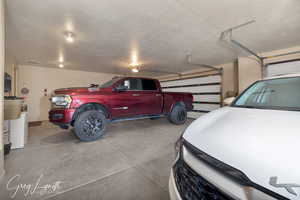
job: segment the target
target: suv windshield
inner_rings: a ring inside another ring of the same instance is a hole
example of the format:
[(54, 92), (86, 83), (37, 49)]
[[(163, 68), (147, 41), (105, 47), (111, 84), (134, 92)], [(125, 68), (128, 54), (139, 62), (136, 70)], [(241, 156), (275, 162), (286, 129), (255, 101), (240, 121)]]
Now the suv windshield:
[(118, 77), (118, 78), (114, 78), (111, 80), (106, 82), (99, 87), (101, 88), (106, 88), (111, 86), (122, 78)]
[(290, 77), (288, 78), (282, 78), (267, 80), (259, 81), (251, 86), (234, 102), (232, 106), (235, 107), (258, 108), (261, 109), (270, 109), (289, 110), (293, 110), (300, 111), (300, 77)]

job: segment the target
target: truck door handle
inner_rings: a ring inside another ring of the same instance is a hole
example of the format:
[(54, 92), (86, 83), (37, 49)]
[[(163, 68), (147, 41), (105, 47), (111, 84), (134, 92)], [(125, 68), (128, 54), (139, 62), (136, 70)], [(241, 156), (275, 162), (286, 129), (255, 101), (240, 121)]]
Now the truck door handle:
[(132, 94), (132, 96), (140, 96), (140, 94)]
[(156, 94), (156, 96), (161, 96), (161, 94)]

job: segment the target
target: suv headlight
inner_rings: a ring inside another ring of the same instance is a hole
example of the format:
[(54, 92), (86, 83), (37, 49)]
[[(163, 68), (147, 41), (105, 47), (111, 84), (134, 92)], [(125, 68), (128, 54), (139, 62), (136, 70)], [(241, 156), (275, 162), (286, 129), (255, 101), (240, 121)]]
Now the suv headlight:
[(68, 108), (70, 105), (72, 101), (72, 100), (71, 96), (67, 95), (64, 95), (60, 96), (55, 96), (51, 98), (51, 102), (53, 106), (58, 107)]
[(176, 141), (174, 146), (176, 155), (180, 152), (183, 145), (183, 133), (185, 132), (183, 132), (178, 140)]
[(181, 158), (182, 158), (182, 154), (183, 140), (183, 133), (185, 132), (183, 132), (180, 137), (175, 143), (174, 145), (175, 153), (175, 162), (174, 160), (173, 164), (174, 166), (176, 162)]
[(179, 158), (182, 157), (182, 153), (183, 143), (184, 139), (183, 136), (187, 128), (186, 127), (178, 139), (175, 143), (174, 145), (175, 155), (176, 159), (175, 160), (175, 164)]

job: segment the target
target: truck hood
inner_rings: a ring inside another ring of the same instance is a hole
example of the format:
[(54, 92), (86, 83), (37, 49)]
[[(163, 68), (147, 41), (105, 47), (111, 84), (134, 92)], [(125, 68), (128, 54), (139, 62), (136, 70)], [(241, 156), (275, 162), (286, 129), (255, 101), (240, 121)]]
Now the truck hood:
[(299, 157), (300, 129), (300, 112), (291, 111), (268, 110), (228, 107), (225, 107), (205, 115), (197, 119), (188, 127), (183, 136), (185, 140), (200, 150), (217, 159), (243, 172), (253, 182), (290, 199), (299, 199), (300, 191), (299, 187), (292, 188), (298, 196), (292, 194), (282, 187), (275, 187), (270, 185), (270, 178), (276, 176), (278, 184), (296, 184), (300, 185), (300, 172), (299, 167), (300, 161)]
[(75, 94), (81, 93), (79, 94), (83, 93), (98, 92), (99, 92), (103, 90), (98, 87), (73, 87), (69, 88), (63, 88), (57, 89), (53, 92), (56, 94), (73, 94), (77, 93)]

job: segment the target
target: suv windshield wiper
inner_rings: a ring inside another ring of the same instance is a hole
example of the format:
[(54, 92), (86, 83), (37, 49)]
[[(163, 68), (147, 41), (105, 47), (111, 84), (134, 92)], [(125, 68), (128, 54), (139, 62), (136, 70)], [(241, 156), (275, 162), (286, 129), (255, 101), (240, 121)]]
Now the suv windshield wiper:
[(264, 109), (279, 110), (294, 111), (300, 111), (300, 108), (296, 107), (285, 107), (269, 106), (258, 106), (242, 105), (233, 105), (232, 107), (246, 108), (259, 109)]
[(233, 105), (233, 107), (247, 108), (258, 109), (264, 109), (261, 107), (252, 106), (248, 105)]

